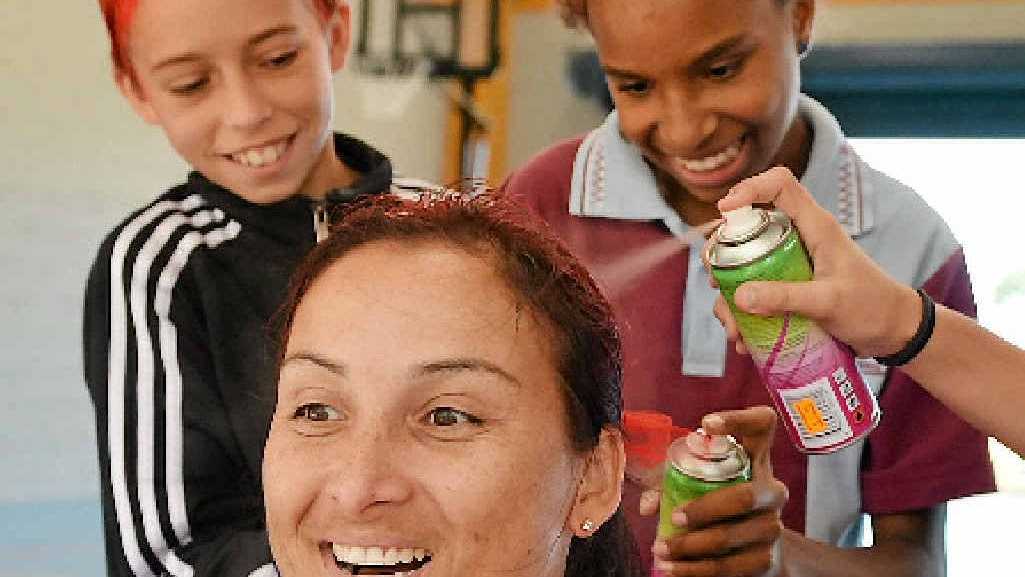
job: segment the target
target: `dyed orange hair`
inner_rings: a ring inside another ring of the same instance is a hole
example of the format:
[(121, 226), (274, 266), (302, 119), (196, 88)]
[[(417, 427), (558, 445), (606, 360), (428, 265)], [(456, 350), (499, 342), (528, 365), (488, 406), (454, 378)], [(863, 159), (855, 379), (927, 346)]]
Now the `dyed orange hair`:
[[(126, 53), (127, 37), (136, 9), (140, 0), (99, 0), (100, 7), (104, 17), (111, 45), (111, 56), (115, 68), (115, 72), (131, 74), (131, 66)], [(331, 17), (338, 4), (338, 0), (313, 0), (315, 6), (319, 15), (326, 21)]]

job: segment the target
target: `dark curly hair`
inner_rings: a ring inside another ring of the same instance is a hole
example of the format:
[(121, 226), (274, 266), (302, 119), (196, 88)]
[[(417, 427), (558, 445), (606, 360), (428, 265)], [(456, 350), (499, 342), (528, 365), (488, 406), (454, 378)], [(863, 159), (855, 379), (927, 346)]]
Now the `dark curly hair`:
[[(581, 452), (596, 447), (603, 428), (621, 428), (622, 412), (621, 389), (622, 382), (621, 345), (611, 309), (588, 273), (542, 224), (506, 198), (489, 194), (469, 195), (446, 190), (432, 190), (412, 201), (391, 195), (368, 197), (338, 209), (332, 216), (331, 234), (309, 254), (294, 276), (288, 299), (282, 310), (281, 347), (284, 351), (297, 306), (315, 280), (333, 263), (360, 246), (380, 241), (417, 242), (440, 241), (494, 261), (495, 269), (521, 299), (550, 323), (553, 333), (573, 446)], [(567, 562), (567, 577), (635, 577), (640, 575), (637, 551), (620, 509), (590, 539), (573, 538)]]

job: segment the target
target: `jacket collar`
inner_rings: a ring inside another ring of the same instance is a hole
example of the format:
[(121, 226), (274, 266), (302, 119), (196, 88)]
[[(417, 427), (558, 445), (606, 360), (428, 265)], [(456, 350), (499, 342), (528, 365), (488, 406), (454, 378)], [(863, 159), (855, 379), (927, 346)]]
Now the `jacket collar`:
[[(210, 203), (222, 209), (244, 227), (255, 227), (288, 243), (303, 242), (312, 243), (314, 239), (313, 212), (318, 201), (298, 195), (276, 203), (266, 204), (252, 203), (227, 189), (211, 181), (195, 170), (188, 176), (188, 186), (192, 191), (200, 194)], [(379, 193), (388, 191), (392, 178), (392, 166), (390, 160), (382, 153), (357, 138), (345, 134), (337, 133), (333, 135), (337, 158), (361, 175), (351, 187), (332, 189), (325, 197), (328, 210), (362, 195)]]

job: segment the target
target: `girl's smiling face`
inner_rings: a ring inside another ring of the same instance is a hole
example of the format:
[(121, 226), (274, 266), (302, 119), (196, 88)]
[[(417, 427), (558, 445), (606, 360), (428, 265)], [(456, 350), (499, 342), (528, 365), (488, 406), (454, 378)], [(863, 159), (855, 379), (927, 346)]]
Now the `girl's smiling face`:
[(563, 575), (572, 530), (570, 522), (588, 458), (573, 448), (552, 329), (500, 279), (488, 253), (474, 254), (441, 241), (402, 242), (378, 241), (355, 249), (330, 265), (305, 294), (294, 317), (280, 376), (277, 405), (265, 454), (264, 486), (272, 548), (282, 576), (366, 574), (367, 564), (380, 573), (406, 572), (419, 577), (504, 576), (555, 577)]
[(775, 164), (802, 164), (803, 131), (795, 119), (799, 91), (798, 44), (810, 36), (814, 0), (587, 0), (587, 17), (615, 100), (624, 136), (639, 146), (645, 156), (669, 182), (695, 201), (713, 206), (736, 183)]

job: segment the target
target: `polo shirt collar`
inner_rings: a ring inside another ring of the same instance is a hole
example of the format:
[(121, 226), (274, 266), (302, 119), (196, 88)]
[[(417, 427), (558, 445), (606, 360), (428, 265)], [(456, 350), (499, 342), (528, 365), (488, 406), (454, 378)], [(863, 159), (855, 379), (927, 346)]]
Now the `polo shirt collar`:
[[(636, 145), (627, 141), (621, 134), (618, 112), (613, 110), (602, 125), (589, 134), (578, 149), (572, 174), (569, 210), (572, 215), (638, 221), (661, 220), (675, 235), (684, 236), (689, 228), (666, 201), (657, 186), (654, 174)], [(859, 236), (872, 228), (873, 219), (869, 200), (861, 182), (858, 158), (847, 142), (837, 121), (827, 109), (809, 97), (801, 95), (797, 110), (810, 124), (813, 136), (809, 162), (801, 181), (821, 205), (832, 212), (851, 236)]]

